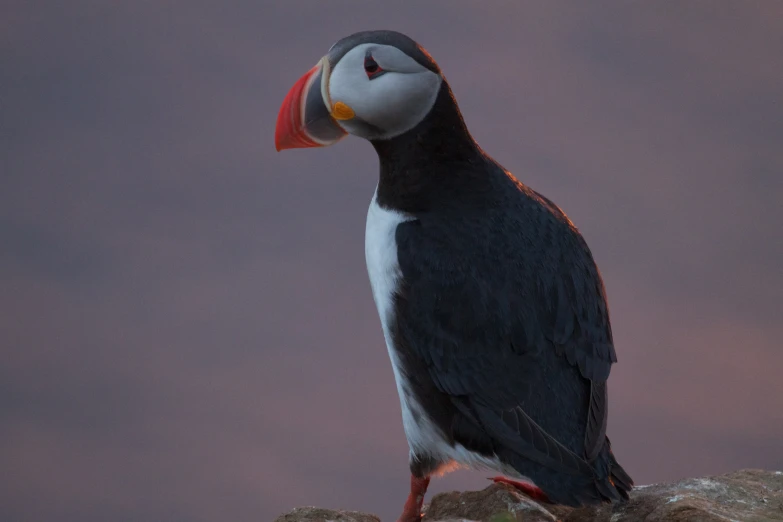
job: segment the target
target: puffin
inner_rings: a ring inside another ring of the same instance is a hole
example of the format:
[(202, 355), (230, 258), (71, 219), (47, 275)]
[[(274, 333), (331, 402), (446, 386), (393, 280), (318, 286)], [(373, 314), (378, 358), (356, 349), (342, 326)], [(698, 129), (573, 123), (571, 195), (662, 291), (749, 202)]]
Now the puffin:
[(614, 457), (607, 434), (608, 402), (607, 381), (616, 358), (604, 283), (584, 237), (558, 206), (520, 181), (485, 152), (471, 136), (450, 87), (434, 58), (411, 38), (394, 30), (357, 32), (336, 42), (322, 59), (295, 83), (282, 102), (275, 129), (276, 150), (330, 146), (350, 134), (368, 140), (377, 153), (381, 170), (366, 218), (365, 253), (368, 275), (400, 401), (403, 426), (409, 449), (410, 491), (398, 522), (419, 522), (429, 479), (459, 467), (499, 473), (492, 480), (509, 484), (538, 501), (573, 506), (627, 501), (634, 482)]

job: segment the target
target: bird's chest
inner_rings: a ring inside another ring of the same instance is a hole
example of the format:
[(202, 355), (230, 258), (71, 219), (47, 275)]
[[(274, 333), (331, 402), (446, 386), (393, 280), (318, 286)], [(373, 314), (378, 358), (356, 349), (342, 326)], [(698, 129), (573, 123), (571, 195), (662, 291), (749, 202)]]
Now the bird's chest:
[(374, 195), (368, 211), (365, 241), (365, 251), (368, 273), (371, 284), (373, 297), (377, 308), (400, 399), (404, 429), (411, 449), (428, 446), (435, 438), (433, 430), (421, 425), (421, 408), (412, 393), (406, 376), (413, 368), (403, 368), (400, 354), (395, 347), (391, 329), (396, 319), (394, 309), (394, 297), (402, 277), (398, 260), (398, 253), (396, 241), (396, 232), (398, 225), (413, 218), (403, 213), (380, 207)]
[(400, 212), (384, 208), (378, 205), (376, 193), (373, 197), (368, 212), (365, 237), (365, 252), (367, 268), (374, 299), (388, 343), (388, 329), (393, 311), (393, 297), (401, 278), (396, 241), (396, 229), (399, 224), (412, 218)]

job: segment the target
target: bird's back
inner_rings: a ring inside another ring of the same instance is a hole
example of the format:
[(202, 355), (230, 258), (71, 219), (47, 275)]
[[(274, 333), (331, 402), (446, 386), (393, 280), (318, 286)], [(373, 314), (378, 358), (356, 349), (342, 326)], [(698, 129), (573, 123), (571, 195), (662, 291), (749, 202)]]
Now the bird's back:
[[(550, 483), (549, 492), (562, 490), (561, 501), (573, 505), (603, 498), (593, 487), (592, 467), (599, 466), (598, 475), (609, 476), (609, 449), (605, 440), (606, 400), (605, 382), (614, 356), (607, 304), (600, 276), (583, 237), (558, 207), (519, 182), (493, 162), (474, 176), (468, 175), (438, 201), (397, 226), (396, 237), (402, 280), (396, 311), (398, 346), (408, 346), (409, 363), (426, 367), (415, 369), (416, 375), (427, 375), (436, 386), (424, 385), (420, 391), (421, 401), (452, 405), (452, 416), (442, 417), (441, 427), (449, 438), (478, 452), (495, 453), (519, 472), (541, 484)], [(565, 464), (559, 470), (531, 459), (502, 441), (507, 428), (535, 447), (537, 434), (524, 433), (530, 422), (552, 439), (539, 441), (539, 449)], [(470, 411), (485, 407), (487, 417), (498, 421), (494, 430), (479, 413)], [(605, 496), (620, 497), (609, 485)], [(562, 471), (574, 465), (572, 478)], [(434, 389), (443, 397), (432, 398)]]

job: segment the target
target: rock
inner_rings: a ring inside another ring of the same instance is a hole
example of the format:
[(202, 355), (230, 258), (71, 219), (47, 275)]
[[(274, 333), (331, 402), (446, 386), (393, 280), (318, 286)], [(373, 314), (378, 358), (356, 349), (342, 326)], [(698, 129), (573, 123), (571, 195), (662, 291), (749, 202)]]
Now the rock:
[(783, 472), (773, 472), (758, 470), (744, 470), (713, 477), (687, 479), (675, 482), (635, 487), (629, 503), (603, 506), (596, 508), (583, 508), (572, 510), (562, 522), (629, 522), (634, 521), (657, 522), (687, 522), (691, 521), (718, 522), (735, 521), (740, 522), (783, 521)]
[(377, 516), (369, 514), (353, 511), (342, 511), (311, 507), (300, 507), (276, 518), (274, 522), (381, 522)]
[(423, 522), (441, 522), (451, 519), (478, 521), (507, 522), (523, 521), (528, 522), (553, 522), (557, 520), (555, 514), (509, 485), (497, 483), (490, 486), (481, 491), (441, 493), (433, 497), (429, 505), (425, 507)]
[[(742, 470), (730, 474), (636, 487), (631, 494), (631, 499), (626, 503), (574, 509), (540, 504), (505, 484), (493, 484), (481, 491), (444, 493), (434, 496), (425, 510), (423, 522), (686, 522), (746, 522), (783, 521), (783, 471)], [(356, 512), (334, 511), (315, 508), (298, 508), (278, 518), (275, 522), (380, 522), (376, 516)]]

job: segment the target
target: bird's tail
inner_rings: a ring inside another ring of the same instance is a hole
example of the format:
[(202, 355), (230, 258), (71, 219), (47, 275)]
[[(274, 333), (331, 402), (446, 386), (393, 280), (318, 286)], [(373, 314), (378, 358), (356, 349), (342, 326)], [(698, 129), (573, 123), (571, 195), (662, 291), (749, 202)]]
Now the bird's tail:
[[(527, 461), (520, 465), (518, 469), (524, 469), (537, 486), (541, 488), (552, 503), (575, 507), (605, 503), (623, 502), (629, 498), (629, 493), (633, 487), (633, 480), (617, 461), (612, 452), (608, 437), (605, 443), (594, 459), (588, 463), (592, 469), (592, 473), (586, 474), (573, 474), (556, 471), (541, 465)], [(513, 463), (513, 458), (507, 460)]]
[(627, 500), (629, 497), (629, 493), (633, 487), (633, 480), (617, 461), (611, 450), (611, 444), (607, 436), (604, 448), (596, 459), (595, 463), (597, 466), (597, 475), (595, 484), (601, 496), (606, 501), (612, 501)]

